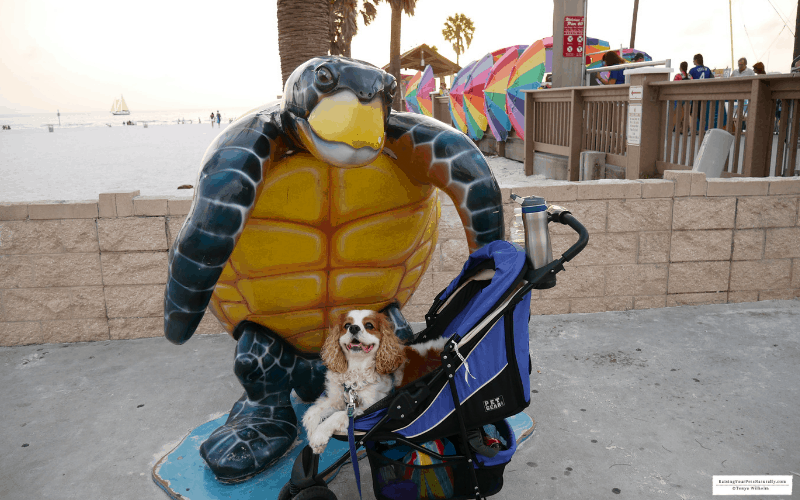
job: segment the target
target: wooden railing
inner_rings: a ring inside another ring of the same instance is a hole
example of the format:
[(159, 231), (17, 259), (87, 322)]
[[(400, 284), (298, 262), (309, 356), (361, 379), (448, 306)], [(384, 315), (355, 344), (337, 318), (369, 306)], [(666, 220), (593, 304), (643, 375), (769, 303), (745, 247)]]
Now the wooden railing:
[[(606, 153), (606, 162), (626, 168), (627, 178), (658, 175), (668, 169), (691, 169), (706, 130), (723, 127), (735, 136), (723, 176), (790, 176), (796, 173), (798, 136), (800, 128), (800, 74), (702, 80), (683, 82), (667, 81), (668, 74), (629, 74), (630, 84), (601, 87), (578, 87), (526, 92), (525, 170), (527, 175), (533, 174), (533, 154), (539, 152), (568, 156), (568, 180), (578, 180), (580, 152), (589, 150)], [(641, 132), (632, 157), (629, 153), (627, 126), (629, 100), (641, 106)], [(628, 98), (632, 85), (637, 91), (634, 99)]]
[(657, 170), (691, 168), (706, 130), (713, 128), (723, 128), (735, 136), (723, 175), (753, 177), (794, 175), (797, 156), (798, 124), (800, 117), (800, 79), (791, 75), (767, 76), (673, 82), (657, 82), (652, 84), (657, 90), (658, 100), (662, 107), (662, 115)]

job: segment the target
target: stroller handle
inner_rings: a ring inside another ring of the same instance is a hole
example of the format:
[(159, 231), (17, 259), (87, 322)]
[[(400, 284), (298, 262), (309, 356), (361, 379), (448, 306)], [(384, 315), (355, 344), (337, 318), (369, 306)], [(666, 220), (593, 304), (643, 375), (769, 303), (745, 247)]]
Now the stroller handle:
[(567, 251), (562, 254), (562, 258), (563, 262), (567, 262), (571, 260), (583, 250), (587, 244), (589, 239), (589, 234), (585, 227), (568, 211), (561, 211), (563, 212), (554, 213), (552, 219), (556, 221), (569, 226), (578, 233), (578, 241), (570, 247)]
[(569, 226), (578, 233), (578, 241), (562, 254), (561, 258), (554, 260), (541, 268), (529, 270), (526, 276), (527, 285), (523, 287), (519, 297), (522, 296), (532, 289), (537, 288), (549, 288), (555, 285), (555, 275), (564, 269), (563, 264), (571, 260), (581, 252), (587, 245), (589, 238), (589, 234), (585, 227), (568, 211), (559, 207), (551, 207), (555, 209), (549, 212), (548, 222), (557, 222)]

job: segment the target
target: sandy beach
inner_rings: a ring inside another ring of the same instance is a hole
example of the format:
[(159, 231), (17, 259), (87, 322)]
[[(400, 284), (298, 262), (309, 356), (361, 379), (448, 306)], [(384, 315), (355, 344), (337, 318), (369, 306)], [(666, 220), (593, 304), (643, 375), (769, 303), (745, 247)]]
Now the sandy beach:
[(176, 189), (183, 184), (195, 184), (200, 162), (207, 147), (221, 130), (208, 124), (183, 125), (94, 127), (56, 129), (52, 134), (45, 129), (4, 131), (0, 137), (0, 202), (96, 200), (99, 194), (103, 192), (140, 190), (141, 195), (185, 196), (188, 191)]
[[(99, 193), (138, 190), (142, 196), (190, 196), (194, 190), (177, 190), (178, 186), (195, 183), (202, 158), (207, 148), (221, 130), (208, 124), (188, 124), (184, 125), (119, 126), (111, 127), (57, 128), (51, 134), (46, 128), (38, 129), (3, 131), (0, 135), (0, 202), (70, 201), (97, 200)], [(522, 163), (504, 158), (488, 157), (488, 162), (501, 187), (528, 185), (533, 182), (548, 182), (539, 176), (525, 177)]]

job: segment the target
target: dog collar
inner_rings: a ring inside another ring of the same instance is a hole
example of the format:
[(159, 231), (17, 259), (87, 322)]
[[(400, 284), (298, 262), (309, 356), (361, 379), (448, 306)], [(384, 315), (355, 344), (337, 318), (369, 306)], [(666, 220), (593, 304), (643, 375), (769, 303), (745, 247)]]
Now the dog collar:
[(349, 407), (352, 405), (354, 407), (360, 406), (360, 400), (357, 393), (355, 385), (351, 386), (343, 383), (342, 385), (343, 389), (343, 396), (345, 404)]

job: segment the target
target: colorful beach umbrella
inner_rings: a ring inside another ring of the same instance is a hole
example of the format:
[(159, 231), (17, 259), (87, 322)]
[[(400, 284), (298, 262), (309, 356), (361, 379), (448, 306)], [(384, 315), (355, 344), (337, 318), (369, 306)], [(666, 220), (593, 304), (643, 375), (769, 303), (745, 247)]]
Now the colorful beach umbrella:
[(525, 99), (523, 91), (537, 89), (540, 85), (545, 73), (545, 47), (543, 41), (539, 40), (527, 48), (519, 57), (509, 77), (509, 81), (506, 93), (506, 108), (509, 119), (518, 136), (524, 137), (524, 109)]
[(432, 67), (428, 64), (424, 70), (417, 73), (410, 81), (408, 87), (405, 97), (407, 110), (415, 113), (422, 114), (433, 117), (433, 105), (430, 93), (435, 90), (435, 82)]
[(492, 53), (488, 53), (477, 62), (470, 73), (468, 81), (466, 83), (464, 93), (464, 109), (466, 117), (467, 129), (468, 136), (474, 140), (480, 140), (483, 136), (484, 131), (488, 125), (488, 121), (484, 111), (484, 90), (489, 74), (494, 63)]
[(449, 95), (449, 105), (452, 122), (455, 126), (458, 129), (463, 133), (467, 133), (466, 118), (464, 111), (463, 92), (469, 75), (473, 67), (477, 61), (472, 61), (458, 72), (453, 81)]
[(507, 111), (507, 89), (510, 77), (517, 60), (528, 46), (519, 45), (508, 48), (503, 56), (496, 61), (491, 70), (484, 91), (484, 110), (488, 120), (488, 124), (496, 140), (505, 141), (512, 126)]

